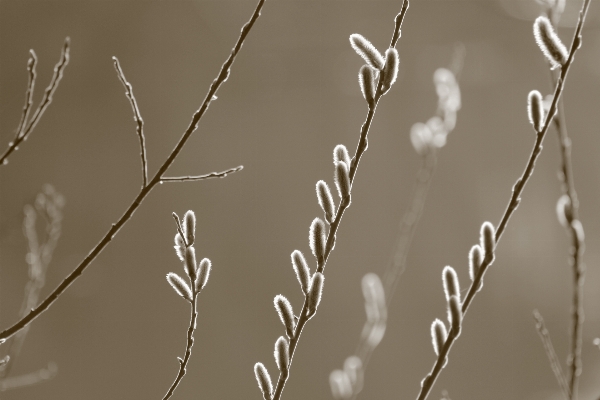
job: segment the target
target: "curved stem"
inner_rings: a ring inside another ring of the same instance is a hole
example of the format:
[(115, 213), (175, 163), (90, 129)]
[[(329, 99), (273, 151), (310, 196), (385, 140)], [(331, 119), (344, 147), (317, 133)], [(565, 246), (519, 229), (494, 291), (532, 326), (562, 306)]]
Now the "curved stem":
[(193, 334), (196, 327), (197, 312), (196, 309), (196, 303), (198, 292), (195, 292), (191, 304), (191, 311), (190, 324), (188, 328), (187, 335), (187, 341), (185, 354), (183, 360), (179, 359), (180, 365), (179, 371), (173, 383), (162, 400), (166, 400), (170, 398), (181, 381), (186, 373), (186, 367), (189, 360), (191, 356), (191, 350), (193, 346), (194, 341)]
[[(584, 0), (580, 13), (579, 18), (570, 49), (568, 59), (562, 67), (555, 89), (553, 100), (541, 131), (537, 133), (535, 144), (524, 171), (513, 187), (512, 195), (495, 233), (495, 243), (498, 243), (510, 218), (520, 203), (520, 196), (535, 167), (535, 163), (542, 149), (542, 143), (557, 110), (558, 101), (562, 93), (567, 75), (577, 50), (581, 44), (581, 32), (589, 6), (591, 0)], [(447, 338), (430, 373), (421, 381), (421, 389), (418, 395), (417, 400), (425, 400), (432, 388), (444, 365), (448, 354), (458, 335), (451, 327)], [(483, 277), (488, 267), (492, 264), (493, 260), (486, 258), (479, 269), (462, 304), (461, 310), (464, 315), (480, 287)]]
[(12, 326), (0, 332), (0, 340), (9, 338), (27, 325), (50, 307), (58, 298), (83, 272), (86, 268), (112, 240), (119, 230), (131, 217), (156, 184), (160, 182), (163, 175), (171, 165), (181, 150), (197, 127), (200, 120), (204, 114), (218, 89), (229, 76), (230, 68), (234, 61), (252, 27), (259, 16), (265, 0), (260, 0), (251, 18), (243, 27), (240, 35), (228, 58), (222, 66), (218, 75), (214, 80), (201, 106), (194, 114), (190, 124), (171, 153), (148, 184), (139, 193), (118, 221), (114, 223), (105, 235), (82, 262), (72, 271), (44, 301)]

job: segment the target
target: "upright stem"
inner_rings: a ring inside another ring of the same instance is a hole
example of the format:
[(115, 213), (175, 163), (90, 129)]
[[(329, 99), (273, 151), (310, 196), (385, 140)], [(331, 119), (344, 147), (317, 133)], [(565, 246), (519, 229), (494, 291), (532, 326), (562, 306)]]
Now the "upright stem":
[[(535, 163), (542, 149), (542, 142), (557, 110), (557, 105), (563, 90), (565, 81), (576, 52), (582, 42), (581, 32), (589, 6), (591, 0), (584, 0), (580, 13), (577, 27), (572, 42), (568, 58), (561, 70), (556, 86), (552, 102), (541, 131), (537, 133), (535, 144), (524, 171), (513, 187), (512, 195), (495, 233), (495, 243), (498, 243), (510, 218), (520, 203), (520, 196), (535, 167)], [(447, 338), (430, 373), (421, 381), (421, 389), (418, 395), (417, 400), (425, 400), (428, 395), (445, 364), (447, 356), (458, 335), (451, 327)], [(487, 268), (492, 264), (493, 260), (486, 257), (473, 280), (461, 308), (464, 317), (479, 287)]]

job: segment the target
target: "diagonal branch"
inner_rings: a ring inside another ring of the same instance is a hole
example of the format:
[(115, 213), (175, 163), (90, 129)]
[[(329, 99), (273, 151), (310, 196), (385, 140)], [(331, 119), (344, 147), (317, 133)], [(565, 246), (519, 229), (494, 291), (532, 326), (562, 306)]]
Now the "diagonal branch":
[(538, 310), (534, 310), (533, 314), (536, 321), (536, 328), (545, 350), (553, 372), (558, 383), (564, 395), (567, 400), (570, 398), (570, 391), (565, 377), (551, 340), (549, 332), (546, 327), (542, 316)]
[(45, 92), (40, 104), (29, 122), (26, 121), (29, 114), (35, 81), (36, 76), (35, 69), (37, 58), (33, 50), (29, 50), (31, 56), (28, 62), (29, 81), (26, 96), (26, 102), (20, 124), (14, 141), (9, 143), (7, 150), (0, 157), (0, 165), (4, 165), (8, 163), (8, 158), (13, 151), (17, 150), (20, 143), (26, 140), (28, 136), (35, 127), (48, 106), (52, 101), (52, 97), (63, 75), (64, 70), (69, 61), (70, 39), (67, 37), (63, 46), (59, 62), (55, 66), (53, 75), (50, 83)]
[(214, 79), (206, 96), (201, 106), (194, 114), (190, 124), (171, 153), (145, 188), (141, 190), (117, 222), (112, 224), (109, 230), (84, 259), (48, 296), (43, 302), (33, 309), (24, 317), (8, 328), (0, 332), (0, 341), (10, 337), (23, 328), (49, 308), (68, 287), (72, 284), (111, 241), (121, 228), (131, 217), (151, 191), (161, 180), (163, 175), (172, 164), (192, 134), (197, 128), (199, 122), (219, 88), (228, 78), (230, 69), (248, 34), (259, 16), (265, 0), (260, 0), (250, 19), (243, 27), (240, 35), (228, 58), (222, 66), (218, 76)]
[(147, 185), (147, 164), (146, 155), (145, 138), (143, 130), (143, 125), (144, 123), (139, 110), (137, 102), (133, 93), (132, 85), (127, 81), (125, 77), (117, 57), (113, 57), (114, 66), (120, 80), (125, 87), (127, 97), (130, 102), (134, 116), (134, 120), (136, 123), (136, 130), (140, 143), (140, 154), (142, 165), (142, 176), (143, 180), (142, 189)]
[[(564, 84), (575, 54), (581, 45), (582, 38), (581, 33), (589, 6), (591, 0), (584, 0), (580, 13), (578, 23), (574, 35), (567, 60), (562, 67), (556, 86), (552, 102), (542, 128), (537, 134), (535, 144), (524, 171), (513, 187), (512, 196), (495, 233), (495, 243), (498, 243), (505, 229), (509, 219), (520, 203), (520, 196), (535, 167), (535, 163), (542, 149), (542, 143), (557, 110), (558, 101), (564, 88)], [(444, 366), (452, 345), (458, 336), (458, 332), (454, 332), (454, 329), (450, 329), (446, 340), (430, 373), (421, 381), (421, 388), (417, 400), (425, 400)], [(463, 315), (466, 313), (481, 284), (484, 275), (493, 260), (486, 257), (474, 278), (462, 305), (461, 310)]]
[(165, 177), (161, 178), (160, 183), (167, 182), (180, 182), (193, 181), (197, 181), (215, 178), (225, 178), (229, 174), (241, 171), (244, 167), (240, 165), (240, 166), (223, 171), (219, 172), (212, 172), (207, 174), (195, 176), (170, 177)]
[[(366, 119), (361, 128), (359, 142), (354, 156), (352, 159), (349, 173), (350, 185), (352, 185), (361, 156), (367, 148), (367, 137), (375, 112), (378, 103), (382, 95), (383, 78), (380, 74), (373, 102), (369, 104), (369, 109)], [(289, 342), (289, 360), (288, 367), (281, 371), (278, 380), (277, 385), (273, 393), (272, 400), (279, 400), (288, 377), (296, 347), (302, 331), (305, 325), (310, 318), (308, 304), (309, 300), (309, 296), (305, 296), (305, 300), (292, 337)], [(323, 273), (325, 267), (329, 256), (334, 247), (336, 234), (344, 212), (350, 206), (349, 201), (341, 201), (338, 207), (334, 221), (331, 222), (327, 238), (323, 257), (317, 259), (317, 272)], [(403, 5), (401, 11), (395, 19), (395, 26), (392, 38), (391, 47), (395, 47), (400, 36), (399, 32), (408, 7), (409, 0), (403, 0)]]

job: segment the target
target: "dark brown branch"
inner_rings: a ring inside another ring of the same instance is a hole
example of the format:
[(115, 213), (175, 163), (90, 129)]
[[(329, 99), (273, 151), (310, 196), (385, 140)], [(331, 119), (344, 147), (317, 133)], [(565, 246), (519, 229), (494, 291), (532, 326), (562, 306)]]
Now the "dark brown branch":
[(142, 176), (143, 180), (142, 189), (147, 185), (147, 166), (146, 153), (145, 138), (143, 130), (143, 120), (141, 116), (137, 102), (133, 93), (132, 85), (127, 81), (125, 77), (117, 57), (113, 57), (114, 66), (117, 72), (119, 78), (126, 90), (126, 95), (131, 105), (134, 116), (134, 120), (136, 123), (136, 130), (140, 143), (140, 154), (142, 165)]
[(241, 171), (244, 167), (240, 165), (240, 166), (223, 171), (219, 172), (212, 172), (207, 174), (195, 176), (170, 177), (165, 177), (161, 179), (160, 183), (167, 182), (180, 182), (193, 181), (197, 181), (215, 178), (225, 178), (229, 174)]
[(8, 163), (8, 158), (13, 151), (17, 150), (20, 143), (26, 140), (28, 136), (35, 127), (48, 106), (52, 101), (52, 97), (57, 88), (62, 77), (64, 69), (69, 61), (70, 39), (67, 37), (63, 46), (60, 59), (54, 69), (54, 73), (48, 87), (47, 87), (41, 102), (28, 124), (26, 120), (29, 114), (33, 92), (36, 74), (35, 73), (35, 67), (37, 59), (33, 50), (30, 50), (31, 57), (28, 62), (29, 82), (26, 97), (26, 102), (21, 120), (14, 141), (9, 143), (7, 150), (0, 157), (0, 165), (4, 165)]
[(260, 0), (250, 19), (243, 27), (240, 35), (228, 58), (222, 66), (218, 76), (214, 80), (201, 106), (194, 114), (190, 124), (171, 153), (159, 169), (147, 186), (142, 189), (118, 221), (114, 223), (105, 235), (78, 266), (61, 282), (43, 302), (33, 309), (23, 318), (10, 327), (0, 332), (0, 340), (9, 338), (27, 325), (50, 307), (67, 288), (77, 279), (90, 264), (111, 241), (121, 228), (131, 217), (151, 191), (160, 181), (163, 175), (174, 161), (192, 134), (197, 128), (199, 122), (206, 111), (216, 92), (229, 76), (230, 68), (233, 63), (253, 25), (259, 16), (265, 0)]

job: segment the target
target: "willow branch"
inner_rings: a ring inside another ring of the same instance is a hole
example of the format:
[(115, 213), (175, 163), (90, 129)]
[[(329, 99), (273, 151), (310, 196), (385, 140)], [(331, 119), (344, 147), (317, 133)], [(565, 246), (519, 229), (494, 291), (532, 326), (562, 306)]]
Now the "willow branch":
[[(535, 167), (535, 163), (542, 149), (542, 143), (557, 110), (557, 105), (563, 90), (565, 81), (576, 52), (582, 41), (581, 32), (589, 6), (591, 0), (584, 0), (580, 13), (578, 22), (571, 45), (568, 58), (562, 68), (556, 86), (552, 102), (541, 131), (537, 133), (535, 144), (524, 171), (513, 187), (512, 195), (495, 233), (495, 243), (498, 243), (510, 218), (520, 203), (520, 196)], [(459, 334), (450, 329), (446, 340), (431, 371), (421, 382), (421, 388), (417, 400), (425, 400), (444, 366), (446, 358), (452, 346)], [(485, 273), (494, 260), (486, 257), (474, 278), (461, 307), (464, 316), (479, 288)]]
[(229, 174), (241, 171), (243, 168), (242, 164), (240, 166), (223, 171), (219, 172), (212, 172), (207, 174), (195, 176), (170, 177), (165, 177), (161, 178), (160, 183), (167, 182), (178, 182), (197, 181), (215, 178), (225, 178)]
[(194, 296), (191, 303), (191, 311), (190, 324), (188, 328), (187, 335), (187, 341), (185, 354), (183, 359), (178, 358), (180, 365), (178, 373), (173, 383), (162, 400), (166, 400), (170, 398), (181, 381), (186, 373), (186, 367), (191, 356), (191, 352), (194, 341), (193, 334), (196, 327), (197, 313), (197, 307), (196, 302), (198, 293), (194, 288)]
[(27, 140), (28, 136), (35, 127), (48, 106), (52, 101), (52, 97), (57, 88), (59, 83), (62, 78), (64, 70), (69, 61), (70, 39), (67, 37), (63, 46), (59, 62), (55, 66), (53, 75), (40, 104), (28, 124), (26, 121), (30, 110), (36, 74), (35, 73), (35, 66), (37, 62), (37, 58), (32, 50), (30, 50), (31, 57), (28, 62), (29, 82), (26, 97), (26, 102), (20, 124), (14, 141), (10, 142), (8, 148), (0, 157), (0, 165), (4, 165), (8, 163), (8, 158), (12, 152), (18, 149), (19, 144), (23, 141)]
[(147, 184), (147, 166), (146, 153), (145, 138), (143, 130), (143, 122), (136, 99), (133, 93), (132, 85), (127, 81), (125, 77), (117, 57), (113, 57), (114, 66), (117, 72), (119, 78), (126, 90), (126, 95), (131, 105), (134, 116), (134, 120), (136, 123), (136, 130), (140, 143), (140, 154), (142, 165), (142, 176), (143, 180), (142, 187), (143, 189)]
[[(360, 137), (356, 152), (352, 159), (349, 173), (350, 183), (353, 184), (357, 168), (361, 157), (368, 146), (367, 141), (367, 137), (377, 105), (382, 95), (382, 87), (383, 83), (382, 74), (379, 74), (379, 78), (375, 95), (374, 101), (370, 104), (366, 119), (361, 128)], [(284, 369), (284, 372), (280, 372), (278, 380), (273, 395), (272, 400), (279, 400), (286, 382), (289, 376), (294, 354), (302, 331), (309, 318), (308, 313), (308, 296), (306, 296), (304, 303), (297, 322), (293, 337), (289, 341), (289, 361), (288, 368)], [(334, 247), (336, 234), (344, 212), (350, 205), (350, 201), (341, 201), (338, 207), (334, 221), (331, 222), (326, 242), (324, 256), (317, 263), (317, 272), (323, 273), (325, 267), (329, 256)], [(408, 8), (409, 0), (404, 0), (402, 8), (395, 20), (396, 21), (393, 36), (392, 44), (394, 48), (400, 35), (399, 33), (405, 13)]]
[(110, 229), (84, 259), (52, 292), (44, 301), (13, 325), (0, 333), (0, 340), (8, 338), (23, 328), (49, 308), (68, 287), (77, 279), (90, 264), (111, 241), (121, 228), (131, 217), (151, 191), (161, 180), (163, 175), (172, 164), (192, 134), (197, 128), (199, 122), (206, 111), (216, 92), (229, 76), (230, 68), (233, 63), (253, 25), (259, 16), (265, 0), (260, 0), (250, 19), (243, 27), (239, 37), (229, 56), (222, 66), (218, 75), (213, 81), (201, 106), (194, 114), (190, 124), (175, 147), (146, 187), (142, 188), (133, 201), (116, 223), (112, 224)]

